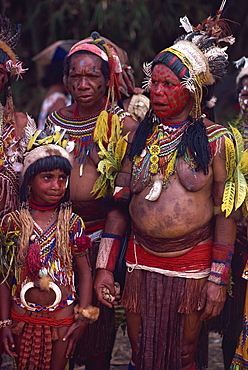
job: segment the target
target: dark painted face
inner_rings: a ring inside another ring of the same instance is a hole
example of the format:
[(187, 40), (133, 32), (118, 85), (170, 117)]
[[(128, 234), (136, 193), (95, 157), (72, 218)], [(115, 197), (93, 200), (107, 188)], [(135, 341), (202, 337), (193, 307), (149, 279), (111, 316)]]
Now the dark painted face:
[(0, 63), (0, 93), (2, 92), (6, 83), (7, 83), (8, 77), (6, 69), (4, 65)]
[(76, 54), (72, 58), (70, 65), (67, 87), (73, 98), (80, 106), (84, 108), (97, 107), (102, 104), (103, 98), (105, 94), (107, 85), (101, 70), (101, 62), (100, 58), (94, 55), (88, 55)]
[(154, 110), (157, 116), (165, 119), (177, 121), (184, 120), (184, 116), (189, 114), (192, 104), (192, 97), (190, 93), (186, 88), (181, 85), (181, 80), (165, 65), (159, 62), (154, 68), (152, 74), (152, 81), (150, 93), (151, 103)]
[(242, 80), (242, 88), (239, 94), (239, 98), (238, 99), (240, 107), (240, 112), (242, 116), (247, 117), (248, 117), (248, 77), (244, 77)]

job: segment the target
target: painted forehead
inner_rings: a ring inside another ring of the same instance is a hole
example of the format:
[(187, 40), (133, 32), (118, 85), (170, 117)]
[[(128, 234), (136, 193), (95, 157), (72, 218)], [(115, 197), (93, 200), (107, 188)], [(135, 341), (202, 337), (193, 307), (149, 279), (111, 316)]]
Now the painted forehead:
[(158, 63), (160, 64), (156, 64), (153, 70), (152, 75), (154, 77), (162, 79), (171, 79), (178, 83), (182, 82), (181, 81), (176, 75), (169, 67), (162, 63)]
[(100, 58), (94, 55), (86, 54), (80, 54), (76, 55), (76, 54), (72, 56), (72, 57), (70, 65), (70, 70), (76, 69), (87, 68), (93, 69), (98, 71), (101, 70), (101, 63), (102, 63)]

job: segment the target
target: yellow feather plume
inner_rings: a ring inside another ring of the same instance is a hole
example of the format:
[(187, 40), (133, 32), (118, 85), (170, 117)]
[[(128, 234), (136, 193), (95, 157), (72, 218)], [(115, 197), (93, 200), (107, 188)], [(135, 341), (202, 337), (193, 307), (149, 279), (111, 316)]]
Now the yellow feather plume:
[(105, 142), (109, 141), (108, 140), (107, 136), (108, 130), (108, 112), (105, 110), (103, 110), (99, 115), (97, 119), (96, 126), (94, 132), (94, 142), (99, 142), (97, 141), (102, 140)]

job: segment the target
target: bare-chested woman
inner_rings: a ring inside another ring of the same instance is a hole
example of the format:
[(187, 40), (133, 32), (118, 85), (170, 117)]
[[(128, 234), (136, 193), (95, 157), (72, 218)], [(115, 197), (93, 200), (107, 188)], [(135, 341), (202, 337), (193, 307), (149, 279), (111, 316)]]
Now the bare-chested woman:
[[(115, 241), (119, 246), (120, 240), (119, 233), (123, 234), (126, 228), (125, 217), (121, 215), (119, 211), (113, 207), (113, 200), (104, 203), (104, 191), (103, 183), (98, 187), (98, 191), (94, 192), (96, 180), (104, 177), (98, 169), (98, 164), (100, 160), (98, 142), (95, 135), (99, 129), (106, 134), (103, 145), (106, 150), (109, 142), (115, 140), (111, 133), (113, 126), (118, 139), (124, 138), (129, 133), (128, 140), (132, 141), (132, 136), (138, 124), (132, 117), (130, 113), (126, 112), (116, 104), (112, 104), (106, 96), (109, 89), (113, 89), (113, 81), (118, 81), (118, 74), (121, 70), (116, 52), (114, 62), (112, 54), (114, 50), (101, 39), (100, 35), (95, 32), (88, 39), (80, 41), (72, 47), (65, 60), (64, 82), (74, 101), (72, 105), (63, 108), (53, 113), (48, 117), (47, 126), (60, 128), (65, 130), (67, 135), (75, 142), (73, 167), (70, 184), (73, 211), (83, 218), (86, 226), (86, 233), (92, 238), (93, 246), (90, 251), (90, 256), (93, 272), (95, 271), (95, 263), (100, 239), (103, 229), (114, 237), (116, 233)], [(106, 370), (110, 368), (111, 352), (115, 335), (114, 318), (114, 310), (110, 310), (103, 306), (100, 310), (100, 316), (98, 321), (87, 328), (87, 335), (78, 342), (73, 362), (85, 363), (87, 369)], [(118, 187), (125, 187), (125, 181), (130, 181), (130, 172), (128, 169), (127, 178), (123, 172), (117, 182)], [(102, 114), (108, 117), (107, 127), (101, 118)], [(126, 157), (123, 166), (130, 166), (131, 161)], [(125, 145), (119, 148), (119, 155), (124, 153)], [(116, 118), (111, 123), (111, 117)], [(117, 83), (115, 91), (119, 88)]]
[[(235, 220), (220, 211), (227, 175), (226, 166), (227, 160), (226, 142), (231, 141), (231, 136), (227, 129), (202, 116), (201, 110), (202, 90), (203, 86), (210, 85), (222, 77), (227, 63), (227, 56), (219, 46), (218, 38), (214, 37), (210, 27), (207, 34), (204, 25), (180, 38), (173, 46), (160, 52), (145, 69), (148, 76), (152, 109), (148, 113), (135, 134), (130, 155), (133, 160), (131, 187), (132, 197), (129, 209), (132, 221), (132, 234), (126, 255), (127, 273), (122, 302), (126, 309), (128, 331), (133, 353), (129, 369), (150, 370), (178, 369), (189, 370), (196, 369), (194, 357), (202, 322), (220, 313), (225, 301), (229, 270), (236, 230)], [(100, 263), (108, 253), (100, 248), (97, 278), (94, 284), (99, 298), (103, 303), (102, 287), (107, 287), (113, 295), (112, 277), (107, 264)], [(226, 40), (232, 42), (232, 38), (225, 34)], [(211, 54), (211, 65), (207, 56)], [(207, 48), (209, 53), (203, 55)]]

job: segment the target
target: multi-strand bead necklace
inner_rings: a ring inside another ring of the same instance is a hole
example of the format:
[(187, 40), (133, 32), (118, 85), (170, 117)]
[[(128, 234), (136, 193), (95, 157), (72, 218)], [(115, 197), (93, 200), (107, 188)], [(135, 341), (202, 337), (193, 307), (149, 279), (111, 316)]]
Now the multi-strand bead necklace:
[(137, 183), (138, 180), (143, 170), (144, 171), (143, 176), (144, 182), (148, 175), (154, 176), (160, 172), (162, 173), (164, 178), (163, 185), (167, 184), (168, 177), (174, 172), (177, 150), (180, 143), (181, 143), (182, 137), (185, 131), (192, 122), (188, 119), (181, 123), (172, 123), (160, 124), (156, 126), (153, 132), (146, 141), (146, 148), (142, 152), (140, 156), (135, 159), (133, 170), (133, 174)]

